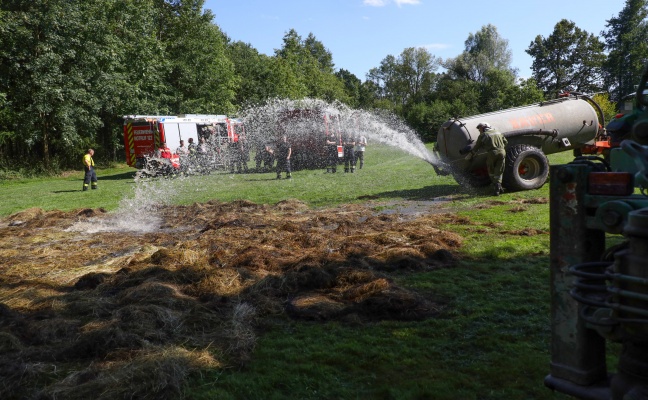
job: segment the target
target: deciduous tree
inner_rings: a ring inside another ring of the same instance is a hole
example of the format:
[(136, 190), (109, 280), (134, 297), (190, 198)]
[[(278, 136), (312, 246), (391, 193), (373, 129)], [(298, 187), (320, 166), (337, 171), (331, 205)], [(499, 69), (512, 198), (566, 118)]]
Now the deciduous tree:
[(605, 47), (609, 51), (607, 59), (604, 65), (605, 77), (605, 82), (614, 100), (618, 101), (622, 97), (635, 91), (634, 86), (638, 83), (648, 58), (648, 0), (627, 0), (624, 7), (617, 16), (607, 20), (606, 30), (601, 33), (605, 40)]
[(574, 22), (564, 19), (556, 24), (552, 33), (546, 39), (538, 34), (526, 51), (533, 58), (532, 71), (535, 79), (547, 98), (552, 98), (562, 91), (574, 91), (590, 93), (602, 90), (602, 66), (605, 60), (605, 56), (603, 52), (604, 45), (596, 36), (577, 27)]

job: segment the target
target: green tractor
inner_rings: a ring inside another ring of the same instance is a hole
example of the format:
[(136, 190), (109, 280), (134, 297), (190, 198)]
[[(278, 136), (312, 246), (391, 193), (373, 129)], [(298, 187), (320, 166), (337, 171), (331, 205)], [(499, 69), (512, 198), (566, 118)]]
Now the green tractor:
[[(569, 164), (552, 166), (550, 170), (550, 227), (551, 311), (551, 356), (550, 373), (545, 379), (545, 385), (553, 390), (579, 398), (599, 400), (648, 399), (648, 192), (648, 111), (648, 65), (643, 74), (636, 94), (630, 97), (632, 107), (617, 115), (607, 126), (607, 145), (599, 148), (598, 154), (582, 155)], [(608, 370), (606, 349), (619, 348), (616, 368)], [(619, 345), (607, 346), (608, 342)]]

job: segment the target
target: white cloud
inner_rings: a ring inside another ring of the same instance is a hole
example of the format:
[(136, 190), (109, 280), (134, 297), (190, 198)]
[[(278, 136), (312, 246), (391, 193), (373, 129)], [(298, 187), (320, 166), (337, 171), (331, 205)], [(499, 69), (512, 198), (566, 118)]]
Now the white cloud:
[(395, 0), (395, 2), (399, 8), (400, 7), (403, 5), (416, 5), (421, 4), (421, 1), (419, 0)]
[(363, 4), (368, 6), (377, 7), (383, 7), (393, 2), (399, 7), (403, 5), (416, 5), (421, 4), (421, 0), (363, 0)]
[(364, 0), (362, 4), (374, 7), (383, 7), (383, 6), (387, 5), (387, 1), (385, 0)]

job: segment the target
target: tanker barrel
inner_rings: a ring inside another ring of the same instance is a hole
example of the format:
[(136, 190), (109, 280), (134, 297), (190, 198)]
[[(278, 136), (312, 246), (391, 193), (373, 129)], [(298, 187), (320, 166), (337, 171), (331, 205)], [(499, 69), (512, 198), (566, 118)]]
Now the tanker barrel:
[(554, 138), (559, 135), (559, 131), (555, 129), (553, 130), (543, 130), (523, 129), (525, 130), (520, 130), (504, 132), (503, 135), (507, 138), (511, 138), (520, 136), (533, 135), (539, 135), (550, 136)]
[(593, 141), (598, 134), (602, 114), (596, 110), (601, 108), (587, 96), (571, 96), (540, 103), (462, 118), (453, 118), (445, 122), (438, 131), (437, 144), (440, 159), (446, 163), (460, 169), (473, 168), (477, 165), (466, 163), (460, 151), (480, 136), (476, 126), (482, 122), (486, 122), (509, 138), (509, 146), (524, 144), (534, 146), (546, 154), (550, 154), (580, 147)]

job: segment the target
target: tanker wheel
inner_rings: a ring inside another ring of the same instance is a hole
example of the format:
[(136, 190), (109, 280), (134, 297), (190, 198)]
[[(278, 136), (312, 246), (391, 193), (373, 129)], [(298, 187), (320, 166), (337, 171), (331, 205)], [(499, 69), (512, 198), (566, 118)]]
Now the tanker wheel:
[(506, 155), (506, 162), (503, 179), (504, 186), (508, 189), (514, 191), (536, 189), (544, 185), (547, 179), (549, 171), (549, 163), (545, 154), (539, 149), (533, 146), (527, 145), (516, 145), (509, 148)]

